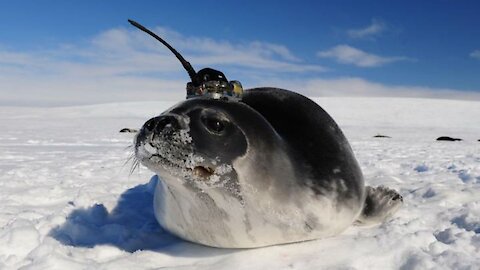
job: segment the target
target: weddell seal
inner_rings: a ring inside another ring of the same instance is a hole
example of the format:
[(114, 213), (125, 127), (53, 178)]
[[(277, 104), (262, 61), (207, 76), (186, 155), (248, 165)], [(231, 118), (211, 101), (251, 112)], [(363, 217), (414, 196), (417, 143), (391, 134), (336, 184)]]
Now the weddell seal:
[(401, 206), (403, 199), (396, 191), (381, 186), (376, 188), (365, 187), (362, 173), (347, 140), (335, 122), (323, 109), (310, 99), (291, 91), (274, 88), (257, 88), (244, 91), (238, 81), (227, 81), (223, 73), (209, 68), (203, 69), (197, 73), (182, 56), (162, 39), (136, 22), (130, 21), (134, 26), (148, 33), (167, 46), (177, 57), (188, 72), (192, 81), (187, 84), (187, 100), (181, 102), (145, 123), (134, 140), (136, 160), (157, 174), (159, 178), (154, 197), (154, 209), (157, 220), (168, 231), (186, 240), (209, 246), (228, 248), (250, 248), (323, 238), (339, 234), (352, 224), (371, 224), (380, 223), (390, 216)]

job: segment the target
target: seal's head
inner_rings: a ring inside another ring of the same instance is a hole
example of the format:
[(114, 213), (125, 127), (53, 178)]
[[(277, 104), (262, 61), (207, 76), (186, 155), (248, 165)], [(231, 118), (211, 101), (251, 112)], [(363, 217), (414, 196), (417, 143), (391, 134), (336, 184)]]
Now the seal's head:
[(224, 188), (233, 196), (240, 197), (238, 184), (237, 173), (233, 165), (234, 161), (246, 154), (248, 146), (245, 127), (246, 122), (249, 127), (255, 127), (259, 130), (270, 128), (264, 119), (258, 113), (248, 106), (242, 103), (202, 98), (194, 98), (182, 102), (158, 116), (147, 121), (140, 130), (135, 140), (135, 154), (138, 160), (151, 170), (162, 176), (169, 185), (184, 185), (201, 190), (218, 187)]

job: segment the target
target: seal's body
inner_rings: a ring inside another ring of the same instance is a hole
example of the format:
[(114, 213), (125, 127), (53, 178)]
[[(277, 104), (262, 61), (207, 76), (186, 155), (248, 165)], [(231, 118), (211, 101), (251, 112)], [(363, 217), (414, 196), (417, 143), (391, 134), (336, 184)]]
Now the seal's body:
[(135, 151), (137, 159), (159, 176), (154, 202), (155, 214), (160, 224), (175, 235), (190, 241), (216, 247), (239, 248), (256, 247), (322, 238), (338, 234), (355, 222), (362, 223), (381, 222), (401, 205), (402, 198), (394, 190), (365, 188), (363, 176), (349, 144), (338, 126), (326, 112), (310, 99), (290, 91), (273, 88), (259, 88), (245, 91), (241, 101), (215, 100), (198, 97), (184, 101), (145, 123), (135, 139)]

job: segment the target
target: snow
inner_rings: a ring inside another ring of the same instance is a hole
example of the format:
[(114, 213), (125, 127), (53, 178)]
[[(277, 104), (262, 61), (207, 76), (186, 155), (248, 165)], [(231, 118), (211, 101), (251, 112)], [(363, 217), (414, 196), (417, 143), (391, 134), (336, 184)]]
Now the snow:
[[(146, 121), (174, 104), (170, 102), (142, 102), (55, 108), (0, 107), (0, 263), (0, 269), (150, 269), (154, 268), (181, 269), (480, 269), (480, 141), (480, 102), (424, 99), (378, 98), (316, 98), (317, 102), (334, 117), (349, 139), (369, 185), (384, 185), (400, 191), (406, 203), (388, 223), (372, 227), (353, 227), (340, 235), (327, 239), (248, 250), (215, 249), (183, 241), (165, 232), (154, 219), (152, 205), (154, 187), (157, 180), (144, 166), (130, 175), (131, 163), (127, 162), (132, 153), (133, 134), (117, 132), (123, 128), (138, 128)], [(461, 142), (434, 141), (439, 135), (463, 138)], [(372, 138), (379, 133), (393, 138)]]

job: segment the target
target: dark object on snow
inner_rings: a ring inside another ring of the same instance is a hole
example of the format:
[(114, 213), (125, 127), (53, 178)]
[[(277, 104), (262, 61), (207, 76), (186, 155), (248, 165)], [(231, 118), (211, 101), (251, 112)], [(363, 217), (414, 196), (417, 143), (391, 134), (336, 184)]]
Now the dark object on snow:
[(458, 138), (454, 138), (446, 136), (442, 136), (440, 137), (439, 137), (435, 140), (440, 141), (462, 141), (462, 139)]
[(121, 129), (119, 132), (122, 133), (135, 133), (139, 131), (136, 129), (126, 128)]
[(390, 136), (378, 134), (372, 137), (376, 138), (392, 138)]

